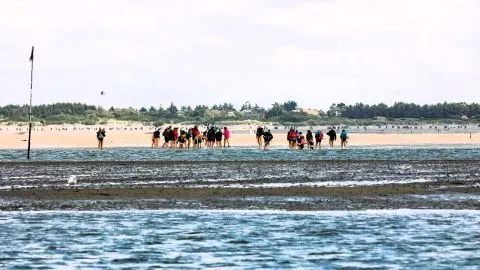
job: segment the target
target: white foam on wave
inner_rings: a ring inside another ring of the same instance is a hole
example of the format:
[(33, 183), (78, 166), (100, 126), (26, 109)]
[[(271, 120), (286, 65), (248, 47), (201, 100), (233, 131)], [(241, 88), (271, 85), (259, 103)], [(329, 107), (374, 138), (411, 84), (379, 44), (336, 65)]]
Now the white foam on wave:
[(401, 209), (386, 209), (346, 210), (316, 210), (312, 211), (308, 210), (304, 211), (294, 211), (279, 209), (193, 209), (169, 209), (147, 210), (138, 209), (120, 210), (50, 210), (28, 211), (0, 211), (0, 213), (4, 215), (43, 214), (50, 214), (67, 213), (77, 215), (97, 213), (95, 214), (124, 214), (147, 213), (155, 214), (170, 213), (188, 213), (196, 214), (200, 213), (205, 214), (247, 214), (276, 215), (280, 214), (285, 215), (308, 215), (337, 216), (344, 216), (364, 214), (371, 215), (397, 215), (401, 216), (410, 215), (445, 215), (456, 214), (480, 216), (480, 210), (464, 209), (415, 209), (403, 208)]
[[(208, 187), (220, 188), (224, 187), (233, 188), (273, 188), (296, 187), (344, 187), (367, 186), (373, 186), (395, 184), (402, 184), (423, 183), (432, 182), (436, 181), (432, 179), (418, 178), (420, 179), (402, 180), (394, 180), (372, 181), (335, 181), (313, 182), (291, 183), (270, 183), (248, 184), (238, 184), (238, 183), (229, 185), (227, 184), (219, 185), (215, 185), (209, 184)], [(190, 185), (186, 187), (193, 188), (198, 188), (205, 187), (205, 185)]]
[(25, 176), (6, 176), (2, 177), (2, 180), (9, 180), (26, 179), (42, 179), (50, 177), (49, 175), (27, 175)]
[(19, 189), (23, 189), (34, 188), (38, 186), (32, 185), (10, 185), (8, 186), (0, 186), (0, 190), (4, 190)]

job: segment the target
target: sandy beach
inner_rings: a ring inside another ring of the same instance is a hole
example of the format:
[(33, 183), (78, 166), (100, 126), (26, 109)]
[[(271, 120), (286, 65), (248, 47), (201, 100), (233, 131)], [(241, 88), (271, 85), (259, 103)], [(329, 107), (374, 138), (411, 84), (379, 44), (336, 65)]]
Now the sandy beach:
[[(480, 145), (480, 129), (474, 128), (453, 130), (411, 129), (413, 130), (381, 129), (371, 126), (368, 130), (349, 129), (349, 147), (357, 146), (408, 145)], [(45, 126), (32, 128), (32, 149), (53, 148), (95, 148), (97, 144), (95, 133), (98, 127), (94, 126), (68, 125), (59, 125), (57, 126)], [(107, 135), (103, 147), (151, 147), (151, 137), (155, 127), (136, 125), (109, 125), (101, 126), (106, 128)], [(27, 126), (0, 126), (0, 149), (22, 149), (27, 147), (28, 131)], [(231, 126), (230, 130), (232, 135), (230, 140), (231, 146), (256, 146), (256, 141), (254, 133), (255, 126)], [(272, 147), (287, 147), (286, 136), (286, 130), (272, 129), (273, 137)], [(324, 138), (322, 142), (322, 147), (327, 147), (328, 143)], [(305, 131), (307, 127), (300, 129)], [(324, 131), (328, 130), (323, 126)], [(339, 148), (339, 140), (337, 144)]]

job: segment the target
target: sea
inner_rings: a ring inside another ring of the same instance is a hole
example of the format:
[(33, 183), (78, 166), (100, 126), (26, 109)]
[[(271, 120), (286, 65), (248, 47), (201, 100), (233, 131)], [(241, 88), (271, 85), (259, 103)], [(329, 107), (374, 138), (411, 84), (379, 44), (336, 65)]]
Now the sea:
[[(380, 146), (352, 147), (345, 151), (338, 149), (331, 149), (325, 146), (321, 149), (313, 150), (293, 151), (284, 147), (274, 147), (265, 151), (254, 147), (238, 147), (214, 149), (199, 149), (177, 150), (154, 149), (141, 147), (137, 148), (106, 148), (100, 151), (93, 148), (72, 148), (36, 149), (31, 152), (31, 161), (188, 161), (239, 161), (276, 160), (280, 161), (289, 160), (293, 161), (330, 160), (454, 160), (473, 160), (480, 159), (480, 146), (464, 145), (417, 145), (411, 146), (407, 145), (399, 146), (394, 145), (390, 146)], [(22, 149), (0, 150), (0, 161), (26, 161), (26, 150)]]
[[(80, 211), (76, 210), (30, 210), (0, 211), (0, 269), (480, 269), (480, 209), (366, 209), (346, 211), (293, 211), (285, 209), (174, 209), (128, 209)], [(0, 150), (0, 189), (60, 188), (64, 186), (66, 177), (75, 173), (81, 181), (80, 188), (91, 188), (98, 184), (95, 178), (106, 173), (116, 174), (105, 185), (138, 185), (150, 180), (156, 185), (174, 185), (179, 182), (191, 180), (190, 173), (200, 175), (194, 185), (218, 183), (248, 188), (252, 179), (259, 176), (272, 186), (281, 182), (284, 186), (311, 183), (321, 186), (343, 186), (345, 173), (334, 169), (347, 170), (348, 185), (384, 185), (406, 180), (435, 181), (456, 175), (456, 181), (479, 181), (480, 146), (419, 146), (353, 147), (345, 151), (335, 149), (292, 151), (287, 149), (275, 148), (265, 151), (249, 147), (236, 147), (221, 149), (173, 150), (140, 148), (86, 149), (53, 149), (33, 150), (31, 161), (26, 161), (26, 150)], [(165, 165), (174, 177), (165, 182), (156, 182), (151, 176), (166, 173)], [(95, 171), (95, 163), (114, 163), (112, 171)], [(293, 175), (301, 175), (302, 181), (281, 181)], [(328, 173), (309, 171), (312, 166), (319, 170), (333, 170)], [(480, 200), (478, 193), (469, 200)], [(122, 170), (122, 162), (129, 165)], [(454, 171), (458, 164), (462, 171)], [(8, 203), (0, 199), (0, 204)]]

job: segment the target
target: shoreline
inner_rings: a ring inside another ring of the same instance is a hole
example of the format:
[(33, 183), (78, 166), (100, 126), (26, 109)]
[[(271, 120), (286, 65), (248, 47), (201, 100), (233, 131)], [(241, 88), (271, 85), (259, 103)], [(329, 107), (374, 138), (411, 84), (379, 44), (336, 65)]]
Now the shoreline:
[[(460, 145), (471, 146), (476, 146), (480, 145), (480, 133), (414, 133), (410, 134), (398, 133), (349, 133), (348, 146), (352, 147), (365, 146), (404, 146), (435, 145), (456, 146)], [(39, 149), (58, 149), (65, 148), (74, 149), (89, 148), (97, 148), (97, 142), (94, 132), (54, 131), (45, 131), (43, 132), (37, 132), (32, 134), (32, 150)], [(113, 148), (123, 148), (132, 147), (151, 148), (151, 133), (142, 131), (107, 131), (107, 135), (104, 141), (104, 149)], [(26, 149), (27, 145), (28, 133), (24, 132), (0, 132), (0, 150), (5, 150)], [(230, 145), (234, 147), (258, 147), (254, 134), (240, 134), (232, 133), (230, 141)], [(286, 134), (275, 132), (273, 133), (274, 139), (270, 145), (275, 148), (282, 147), (289, 148), (286, 139)], [(321, 144), (323, 149), (328, 149), (328, 139), (324, 138)], [(335, 143), (335, 148), (340, 148), (340, 140), (338, 137)]]

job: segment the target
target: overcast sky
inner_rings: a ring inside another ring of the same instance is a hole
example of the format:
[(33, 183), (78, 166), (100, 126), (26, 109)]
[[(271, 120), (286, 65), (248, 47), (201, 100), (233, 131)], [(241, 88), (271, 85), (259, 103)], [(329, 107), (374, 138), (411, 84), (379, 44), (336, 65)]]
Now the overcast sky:
[[(47, 1), (0, 0), (0, 105), (27, 103), (30, 78), (30, 46), (35, 46), (33, 103), (78, 102), (104, 106), (127, 107), (168, 106), (172, 100), (176, 105), (217, 104), (229, 101), (238, 107), (246, 101), (268, 107), (275, 101), (296, 100), (301, 107), (327, 109), (330, 104), (340, 102), (351, 104), (358, 102), (373, 104), (382, 102), (392, 105), (396, 100), (424, 104), (461, 101), (480, 102), (480, 1), (456, 0), (377, 0), (338, 0), (311, 1), (295, 0), (190, 0), (125, 1), (115, 0)], [(102, 89), (107, 94), (100, 96)]]

